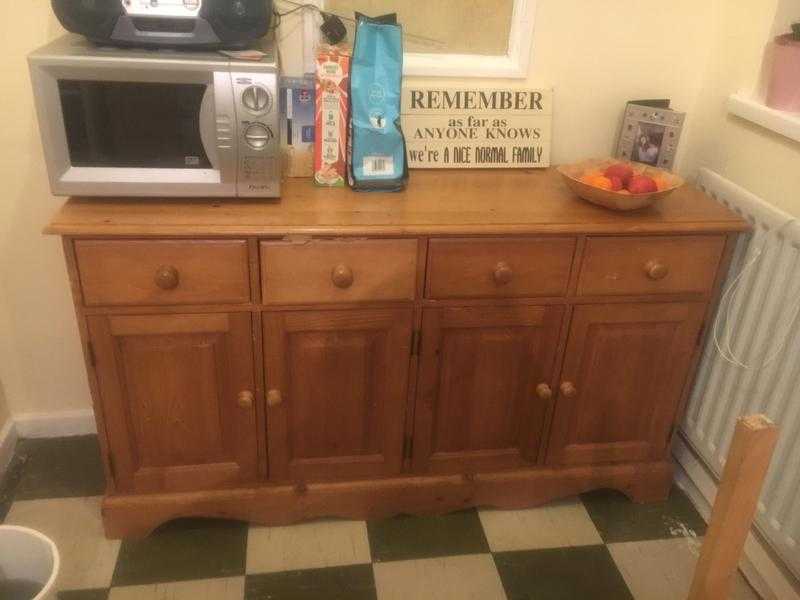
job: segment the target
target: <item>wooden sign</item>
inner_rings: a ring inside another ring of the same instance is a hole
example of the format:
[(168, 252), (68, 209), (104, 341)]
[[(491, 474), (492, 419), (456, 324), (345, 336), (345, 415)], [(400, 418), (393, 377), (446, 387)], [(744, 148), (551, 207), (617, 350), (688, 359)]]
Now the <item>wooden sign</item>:
[(474, 88), (406, 85), (402, 93), (402, 125), (406, 140), (410, 168), (536, 168), (549, 166), (552, 120), (552, 90), (512, 88)]

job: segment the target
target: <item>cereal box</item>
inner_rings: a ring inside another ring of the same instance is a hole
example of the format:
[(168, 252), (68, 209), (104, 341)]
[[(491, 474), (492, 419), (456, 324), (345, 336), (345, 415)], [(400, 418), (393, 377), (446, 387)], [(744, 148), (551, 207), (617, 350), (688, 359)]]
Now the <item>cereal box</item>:
[(309, 74), (303, 77), (281, 77), (281, 109), (282, 113), (281, 128), (281, 135), (283, 162), (283, 173), (288, 177), (312, 177), (314, 172), (314, 152), (316, 109), (315, 100), (316, 75)]
[(325, 46), (318, 52), (316, 64), (316, 127), (314, 177), (317, 184), (325, 186), (344, 186), (346, 175), (346, 156), (349, 101), (348, 97), (351, 54), (349, 49), (331, 46)]

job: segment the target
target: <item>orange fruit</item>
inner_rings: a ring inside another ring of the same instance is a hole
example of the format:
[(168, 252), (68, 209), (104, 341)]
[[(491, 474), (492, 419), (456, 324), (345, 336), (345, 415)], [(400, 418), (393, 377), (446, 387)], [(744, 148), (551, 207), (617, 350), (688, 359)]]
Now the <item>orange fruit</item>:
[(657, 175), (652, 178), (656, 183), (658, 191), (662, 191), (669, 188), (671, 186), (664, 177), (659, 175)]
[(612, 190), (613, 186), (612, 181), (608, 178), (602, 175), (596, 175), (592, 177), (586, 178), (584, 182), (594, 187), (606, 190)]

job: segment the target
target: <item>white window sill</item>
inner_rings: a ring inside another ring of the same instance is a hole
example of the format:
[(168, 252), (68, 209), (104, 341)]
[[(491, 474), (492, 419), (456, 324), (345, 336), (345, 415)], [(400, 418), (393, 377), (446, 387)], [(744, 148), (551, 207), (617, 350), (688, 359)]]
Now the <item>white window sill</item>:
[(756, 99), (742, 93), (738, 93), (730, 96), (728, 100), (728, 112), (796, 141), (800, 142), (800, 113), (791, 113), (772, 109)]

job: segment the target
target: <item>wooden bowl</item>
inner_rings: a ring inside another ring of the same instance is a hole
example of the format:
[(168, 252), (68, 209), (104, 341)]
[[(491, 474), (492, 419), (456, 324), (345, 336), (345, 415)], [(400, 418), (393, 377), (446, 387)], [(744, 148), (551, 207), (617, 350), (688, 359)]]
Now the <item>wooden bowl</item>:
[[(667, 196), (685, 183), (682, 178), (668, 171), (639, 163), (613, 159), (594, 159), (571, 165), (562, 165), (557, 169), (563, 177), (568, 187), (581, 198), (595, 204), (614, 210), (622, 211), (635, 210), (652, 205), (657, 200)], [(667, 187), (657, 192), (645, 194), (627, 194), (619, 192), (601, 189), (587, 184), (580, 180), (583, 175), (590, 171), (603, 171), (606, 167), (618, 163), (629, 164), (635, 173), (651, 176), (657, 176), (667, 182)]]

